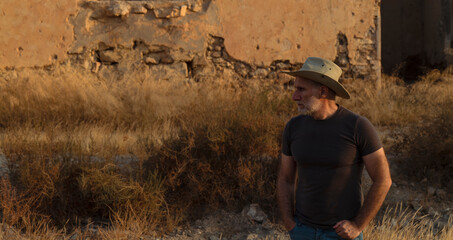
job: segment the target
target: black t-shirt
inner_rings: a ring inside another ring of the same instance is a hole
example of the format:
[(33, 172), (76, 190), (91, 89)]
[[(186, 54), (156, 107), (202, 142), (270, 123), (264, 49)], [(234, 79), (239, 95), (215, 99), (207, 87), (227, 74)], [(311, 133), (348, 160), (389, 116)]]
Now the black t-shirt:
[(323, 120), (316, 120), (309, 116), (301, 115), (293, 118), (287, 123), (283, 135), (282, 150), (283, 154), (293, 157), (297, 164), (298, 178), (296, 194), (296, 215), (302, 223), (318, 228), (331, 229), (338, 221), (351, 219), (355, 217), (361, 207), (363, 200), (361, 185), (361, 179), (363, 168), (362, 156), (375, 152), (382, 147), (376, 131), (372, 124), (365, 118), (339, 106), (337, 111), (330, 118)]

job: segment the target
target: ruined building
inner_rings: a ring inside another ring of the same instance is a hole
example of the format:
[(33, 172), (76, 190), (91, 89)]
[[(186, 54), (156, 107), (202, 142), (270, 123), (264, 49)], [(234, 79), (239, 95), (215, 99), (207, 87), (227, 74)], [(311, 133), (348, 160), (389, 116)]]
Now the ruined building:
[(438, 67), (442, 67), (452, 63), (453, 58), (452, 20), (453, 5), (451, 0), (381, 0), (381, 26), (382, 64), (384, 72), (389, 73), (396, 71), (403, 71), (403, 75), (410, 78), (420, 74), (420, 66)]
[[(345, 70), (344, 79), (363, 78), (378, 79), (381, 71), (381, 48), (384, 68), (391, 68), (406, 58), (420, 53), (427, 62), (443, 62), (446, 54), (437, 54), (439, 39), (447, 37), (439, 34), (439, 27), (450, 36), (450, 26), (441, 25), (448, 23), (451, 9), (450, 0), (395, 0), (389, 1), (381, 0), (356, 0), (352, 1), (328, 0), (288, 0), (283, 2), (276, 0), (109, 0), (59, 0), (55, 1), (41, 0), (1, 0), (0, 5), (0, 71), (15, 71), (22, 68), (56, 68), (63, 65), (96, 74), (101, 78), (122, 78), (127, 75), (144, 73), (148, 79), (186, 81), (192, 79), (196, 81), (215, 76), (238, 78), (277, 78), (281, 70), (298, 69), (308, 56), (320, 56), (333, 60)], [(406, 9), (406, 5), (417, 5), (413, 2), (423, 2), (425, 7), (413, 6), (419, 13), (423, 11), (424, 17), (407, 19), (404, 13), (417, 14)], [(412, 27), (413, 36), (402, 36), (412, 24), (426, 23), (423, 27)], [(420, 34), (424, 36), (421, 43), (413, 40)], [(386, 42), (391, 42), (391, 48), (385, 49)], [(441, 40), (445, 46), (451, 44)], [(429, 38), (433, 34), (439, 35), (434, 38)], [(395, 26), (391, 21), (399, 21)], [(450, 10), (443, 9), (447, 4)], [(381, 9), (383, 20), (381, 25)]]

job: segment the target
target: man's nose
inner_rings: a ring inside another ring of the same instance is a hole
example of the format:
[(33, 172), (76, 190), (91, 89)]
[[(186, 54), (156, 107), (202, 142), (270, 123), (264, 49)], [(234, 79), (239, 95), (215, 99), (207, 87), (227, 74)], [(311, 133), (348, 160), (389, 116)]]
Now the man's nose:
[(295, 101), (299, 101), (300, 99), (300, 95), (296, 92), (294, 92), (292, 96), (292, 100)]

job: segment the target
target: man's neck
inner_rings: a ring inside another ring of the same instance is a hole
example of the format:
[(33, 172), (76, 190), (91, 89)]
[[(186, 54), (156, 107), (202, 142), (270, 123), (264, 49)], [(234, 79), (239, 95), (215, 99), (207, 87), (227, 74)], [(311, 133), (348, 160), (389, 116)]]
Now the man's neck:
[(324, 99), (320, 109), (312, 116), (315, 120), (325, 120), (329, 118), (334, 115), (338, 108), (338, 106), (335, 102), (334, 100), (330, 100)]

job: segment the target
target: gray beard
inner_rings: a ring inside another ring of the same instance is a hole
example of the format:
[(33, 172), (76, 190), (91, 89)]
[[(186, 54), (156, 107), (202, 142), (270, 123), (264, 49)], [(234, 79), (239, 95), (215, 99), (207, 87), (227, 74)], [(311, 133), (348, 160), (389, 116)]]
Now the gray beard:
[(312, 100), (312, 102), (308, 104), (304, 104), (304, 108), (302, 109), (298, 107), (298, 110), (300, 114), (305, 116), (309, 116), (313, 117), (313, 116), (321, 107), (321, 103), (315, 99), (316, 100)]

